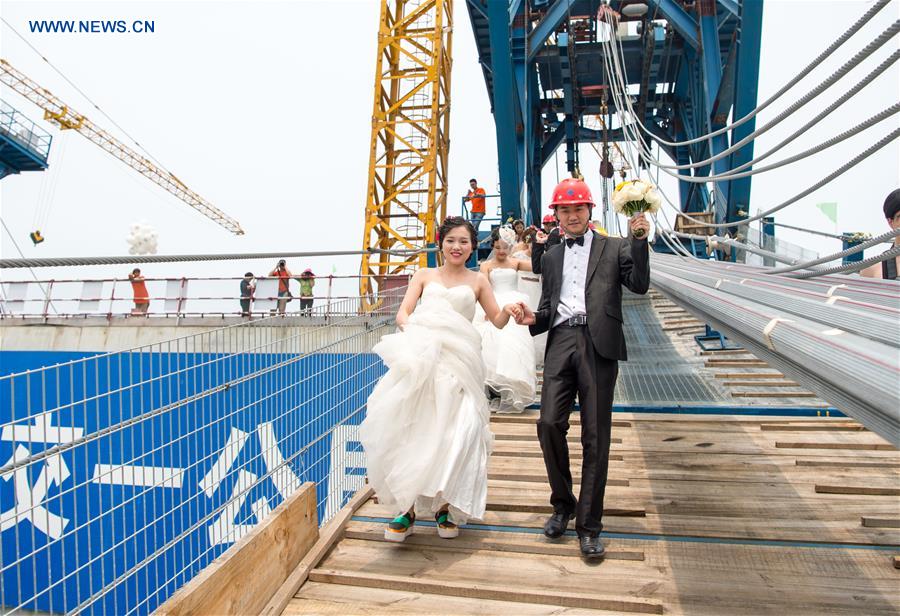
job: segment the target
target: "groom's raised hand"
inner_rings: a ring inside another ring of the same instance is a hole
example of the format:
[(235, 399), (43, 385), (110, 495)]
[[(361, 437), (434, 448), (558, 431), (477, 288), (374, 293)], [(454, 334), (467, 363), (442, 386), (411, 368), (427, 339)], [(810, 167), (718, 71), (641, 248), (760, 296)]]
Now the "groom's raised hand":
[(629, 223), (632, 237), (639, 239), (647, 240), (650, 230), (650, 224), (643, 212), (635, 214), (632, 218), (629, 219)]

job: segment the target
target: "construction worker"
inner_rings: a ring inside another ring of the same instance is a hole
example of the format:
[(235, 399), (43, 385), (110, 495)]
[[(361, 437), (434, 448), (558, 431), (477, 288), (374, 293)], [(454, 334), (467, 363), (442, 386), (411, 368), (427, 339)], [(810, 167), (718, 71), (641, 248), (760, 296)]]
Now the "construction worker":
[(546, 234), (550, 234), (551, 231), (557, 227), (557, 222), (553, 214), (548, 214), (543, 217), (542, 222), (543, 232)]
[(464, 201), (471, 202), (470, 213), (470, 220), (476, 232), (476, 237), (481, 221), (485, 215), (485, 200), (484, 196), (486, 193), (484, 189), (479, 187), (476, 179), (473, 178), (469, 180), (470, 188)]

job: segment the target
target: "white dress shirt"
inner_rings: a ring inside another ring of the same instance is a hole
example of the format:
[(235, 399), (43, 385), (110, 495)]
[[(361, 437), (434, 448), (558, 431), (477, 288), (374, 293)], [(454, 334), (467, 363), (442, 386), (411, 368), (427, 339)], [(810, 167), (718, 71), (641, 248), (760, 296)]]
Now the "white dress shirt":
[(553, 324), (554, 327), (577, 315), (586, 315), (585, 288), (588, 264), (594, 232), (589, 230), (584, 236), (584, 245), (574, 244), (570, 247), (565, 245), (565, 239), (562, 247), (564, 251), (563, 273), (557, 316)]

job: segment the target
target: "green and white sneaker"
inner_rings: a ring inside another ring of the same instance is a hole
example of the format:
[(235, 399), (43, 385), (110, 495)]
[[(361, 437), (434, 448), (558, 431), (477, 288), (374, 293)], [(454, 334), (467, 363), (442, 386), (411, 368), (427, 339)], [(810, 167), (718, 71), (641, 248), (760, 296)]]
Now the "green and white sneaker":
[(412, 529), (415, 522), (415, 513), (410, 511), (397, 517), (385, 527), (385, 538), (387, 541), (402, 542), (412, 533)]
[(448, 539), (452, 539), (458, 537), (459, 533), (459, 529), (457, 525), (449, 521), (449, 513), (447, 510), (443, 510), (436, 513), (435, 517), (438, 534), (441, 538)]

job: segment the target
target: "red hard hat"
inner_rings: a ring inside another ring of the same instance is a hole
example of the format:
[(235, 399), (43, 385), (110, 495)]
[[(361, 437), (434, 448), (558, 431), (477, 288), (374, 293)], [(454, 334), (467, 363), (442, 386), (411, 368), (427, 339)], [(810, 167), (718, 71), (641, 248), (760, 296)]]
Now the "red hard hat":
[(542, 224), (552, 223), (556, 222), (555, 218), (553, 214), (548, 214), (544, 216), (542, 220)]
[(553, 210), (559, 205), (568, 205), (587, 204), (593, 207), (594, 204), (590, 190), (584, 181), (573, 178), (567, 178), (558, 184), (554, 190), (552, 201), (549, 206)]

